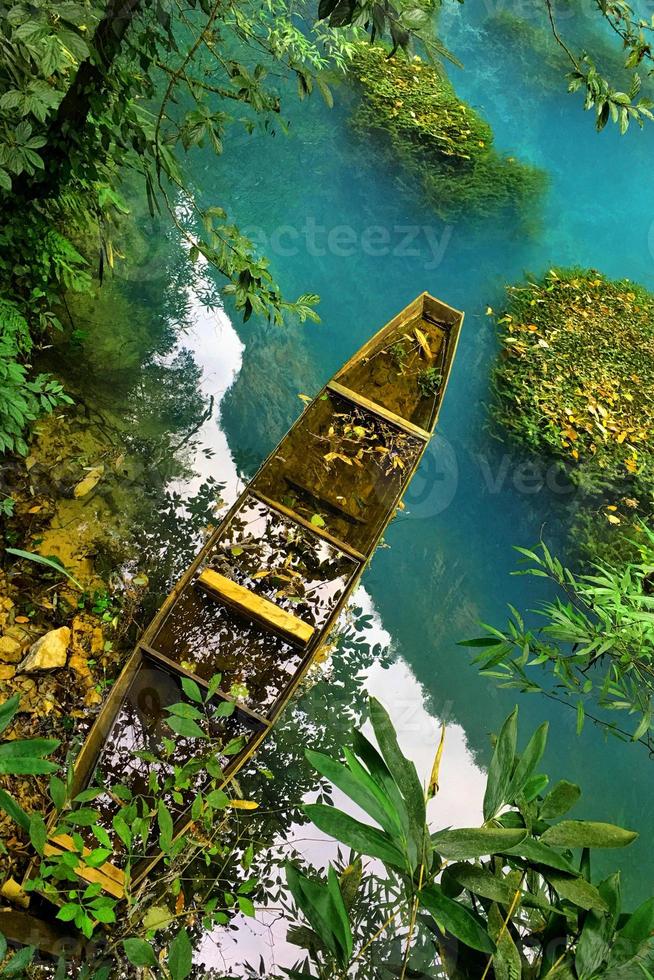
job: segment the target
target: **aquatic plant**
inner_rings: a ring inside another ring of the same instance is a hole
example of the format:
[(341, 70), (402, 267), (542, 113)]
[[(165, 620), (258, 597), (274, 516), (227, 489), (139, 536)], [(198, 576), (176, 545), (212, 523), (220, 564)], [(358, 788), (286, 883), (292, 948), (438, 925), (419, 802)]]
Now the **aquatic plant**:
[(350, 65), (350, 71), (362, 86), (362, 100), (354, 118), (354, 125), (360, 132), (380, 131), (388, 136), (391, 151), (419, 181), (434, 211), (445, 220), (467, 216), (490, 216), (505, 209), (527, 214), (545, 190), (546, 175), (539, 169), (498, 153), (494, 148), (491, 127), (473, 108), (458, 98), (452, 85), (442, 71), (420, 59), (388, 58), (388, 53), (381, 45), (357, 44)]
[(654, 497), (654, 295), (628, 280), (612, 281), (592, 270), (552, 270), (540, 279), (509, 287), (507, 311), (498, 319), (502, 352), (494, 373), (494, 416), (514, 439), (536, 453), (562, 460), (571, 479), (586, 493), (599, 496), (595, 503), (603, 508), (602, 520), (615, 527), (631, 523), (638, 507), (646, 514)]
[[(368, 707), (376, 745), (358, 729), (342, 761), (308, 749), (307, 758), (348, 800), (374, 821), (373, 825), (320, 802), (303, 807), (317, 828), (349, 847), (353, 857), (340, 874), (330, 865), (326, 880), (288, 863), (286, 880), (302, 920), (290, 929), (287, 938), (307, 952), (288, 975), (319, 977), (434, 976), (473, 980), (489, 978), (600, 978), (647, 963), (652, 955), (651, 934), (654, 923), (654, 899), (649, 899), (631, 914), (623, 912), (619, 871), (595, 885), (590, 871), (594, 849), (627, 847), (637, 835), (616, 825), (576, 819), (561, 819), (579, 801), (580, 788), (564, 779), (548, 790), (549, 778), (538, 770), (547, 743), (548, 723), (537, 728), (520, 753), (517, 748), (517, 708), (507, 717), (498, 735), (489, 768), (483, 807), (483, 824), (477, 828), (431, 830), (425, 805), (437, 795), (445, 734), (443, 727), (430, 776), (422, 783), (414, 764), (404, 757), (389, 715), (373, 697)], [(361, 867), (354, 854), (376, 858), (385, 868), (385, 875)]]
[[(642, 525), (638, 558), (631, 562), (597, 562), (588, 573), (578, 574), (565, 567), (542, 541), (536, 550), (517, 548), (526, 567), (515, 573), (548, 579), (556, 589), (555, 597), (534, 610), (542, 625), (530, 628), (521, 613), (511, 606), (511, 618), (506, 628), (486, 627), (486, 635), (461, 644), (478, 650), (475, 660), (483, 674), (494, 678), (501, 687), (515, 688), (525, 693), (536, 693), (570, 706), (577, 713), (577, 733), (581, 732), (586, 717), (620, 739), (643, 744), (651, 756), (654, 749), (654, 685), (652, 666), (654, 655), (654, 532)], [(633, 723), (611, 720), (622, 714), (634, 719)]]

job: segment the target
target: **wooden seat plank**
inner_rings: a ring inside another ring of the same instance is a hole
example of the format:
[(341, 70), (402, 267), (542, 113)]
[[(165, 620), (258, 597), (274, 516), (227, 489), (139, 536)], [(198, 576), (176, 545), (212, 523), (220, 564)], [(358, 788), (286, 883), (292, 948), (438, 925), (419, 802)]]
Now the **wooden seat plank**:
[(313, 627), (269, 600), (256, 594), (212, 569), (205, 569), (196, 580), (198, 585), (221, 600), (241, 614), (256, 621), (293, 642), (305, 647), (313, 637), (315, 631)]

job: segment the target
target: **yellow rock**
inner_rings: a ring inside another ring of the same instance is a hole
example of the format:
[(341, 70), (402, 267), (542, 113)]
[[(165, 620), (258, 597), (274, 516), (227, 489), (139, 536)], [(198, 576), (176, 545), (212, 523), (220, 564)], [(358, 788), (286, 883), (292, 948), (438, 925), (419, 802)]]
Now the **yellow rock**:
[(0, 894), (10, 902), (23, 908), (28, 908), (30, 903), (30, 898), (17, 881), (13, 877), (6, 880), (0, 889)]
[(16, 667), (4, 664), (0, 664), (0, 680), (6, 680), (10, 679), (14, 676), (16, 672)]
[(22, 648), (20, 642), (12, 637), (7, 635), (0, 637), (0, 661), (7, 663), (16, 663), (21, 659), (22, 653)]

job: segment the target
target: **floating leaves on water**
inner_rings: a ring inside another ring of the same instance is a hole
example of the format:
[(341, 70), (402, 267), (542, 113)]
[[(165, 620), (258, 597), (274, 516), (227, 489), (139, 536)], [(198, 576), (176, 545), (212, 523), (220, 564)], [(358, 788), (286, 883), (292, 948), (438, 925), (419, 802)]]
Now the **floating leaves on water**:
[(311, 524), (317, 527), (323, 528), (326, 526), (323, 518), (318, 514), (314, 514), (311, 518)]
[(94, 489), (104, 474), (104, 466), (100, 465), (91, 469), (87, 474), (74, 488), (74, 497), (79, 498), (84, 497)]

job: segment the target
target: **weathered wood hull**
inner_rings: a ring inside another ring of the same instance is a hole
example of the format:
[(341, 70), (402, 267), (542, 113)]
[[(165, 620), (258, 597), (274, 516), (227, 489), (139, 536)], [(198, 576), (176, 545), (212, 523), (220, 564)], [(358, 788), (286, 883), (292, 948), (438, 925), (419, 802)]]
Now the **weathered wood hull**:
[[(134, 748), (155, 743), (166, 705), (184, 699), (179, 680), (185, 675), (206, 690), (213, 675), (220, 673), (223, 678), (215, 699), (236, 702), (236, 710), (225, 723), (224, 738), (242, 740), (242, 749), (222, 760), (226, 783), (254, 753), (313, 664), (397, 508), (436, 427), (464, 315), (424, 293), (408, 306), (356, 353), (311, 402), (232, 507), (171, 592), (144, 633), (92, 727), (75, 764), (72, 794), (76, 795), (99, 778), (105, 786), (129, 773), (137, 786), (148, 776), (129, 763)], [(78, 868), (78, 873), (118, 898), (123, 892), (123, 869), (107, 863), (99, 869)], [(132, 884), (139, 884), (161, 857), (154, 842), (150, 852), (132, 871)], [(175, 835), (182, 834), (190, 821), (190, 805), (178, 808)], [(72, 849), (70, 839), (50, 839), (49, 849)]]

